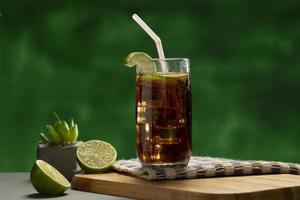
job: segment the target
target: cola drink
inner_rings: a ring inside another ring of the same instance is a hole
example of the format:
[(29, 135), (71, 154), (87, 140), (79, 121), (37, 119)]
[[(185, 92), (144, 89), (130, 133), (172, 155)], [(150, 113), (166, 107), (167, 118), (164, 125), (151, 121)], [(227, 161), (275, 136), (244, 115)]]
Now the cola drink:
[(192, 141), (191, 134), (191, 86), (189, 73), (181, 72), (158, 72), (156, 73), (137, 73), (136, 78), (136, 149), (138, 158), (143, 166), (158, 166), (162, 165), (181, 166), (186, 166), (191, 155), (191, 145)]

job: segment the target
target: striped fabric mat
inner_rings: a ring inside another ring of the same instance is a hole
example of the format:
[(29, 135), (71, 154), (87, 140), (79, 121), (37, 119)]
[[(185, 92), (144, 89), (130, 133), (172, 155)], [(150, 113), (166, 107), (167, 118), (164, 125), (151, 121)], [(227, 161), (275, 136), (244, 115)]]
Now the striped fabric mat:
[(231, 176), (253, 175), (268, 174), (280, 174), (278, 173), (287, 174), (300, 174), (300, 164), (289, 163), (273, 161), (245, 161), (226, 159), (221, 158), (203, 157), (198, 157), (192, 156), (187, 167), (180, 167), (174, 168), (166, 167), (146, 168), (142, 168), (138, 160), (139, 159), (122, 160), (118, 160), (114, 165), (114, 169), (121, 173), (126, 173), (142, 178), (149, 180), (179, 179), (190, 178), (201, 178), (210, 177)]

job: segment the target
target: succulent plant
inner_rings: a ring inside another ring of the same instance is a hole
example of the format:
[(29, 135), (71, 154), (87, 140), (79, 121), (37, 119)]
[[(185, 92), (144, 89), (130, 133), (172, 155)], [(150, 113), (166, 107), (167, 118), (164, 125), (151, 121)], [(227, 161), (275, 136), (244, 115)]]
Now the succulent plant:
[[(78, 125), (74, 123), (74, 119), (71, 119), (69, 124), (65, 121), (60, 119), (58, 115), (54, 112), (53, 113), (57, 120), (53, 125), (48, 125), (46, 126), (48, 133), (47, 135), (43, 133), (40, 134), (40, 143), (51, 145), (53, 144), (60, 145), (64, 145), (73, 144), (77, 142), (78, 132)], [(49, 135), (50, 137), (46, 136)]]

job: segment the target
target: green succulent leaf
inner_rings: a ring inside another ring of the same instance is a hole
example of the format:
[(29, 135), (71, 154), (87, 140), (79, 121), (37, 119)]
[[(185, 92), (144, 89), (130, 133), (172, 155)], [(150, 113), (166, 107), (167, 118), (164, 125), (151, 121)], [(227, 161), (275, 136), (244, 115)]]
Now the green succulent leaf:
[(66, 121), (61, 121), (61, 123), (58, 127), (58, 132), (65, 142), (66, 141), (67, 141), (69, 137), (69, 131), (70, 133), (69, 127)]
[(57, 121), (61, 121), (60, 118), (56, 112), (53, 112), (53, 115), (56, 117)]
[(69, 128), (70, 130), (74, 127), (75, 123), (74, 125), (74, 120), (72, 118), (70, 121)]
[(40, 139), (41, 143), (45, 144), (49, 144), (50, 142), (49, 138), (43, 133), (40, 133)]
[(70, 131), (70, 134), (68, 139), (69, 141), (74, 143), (75, 142), (77, 141), (78, 133), (78, 126), (79, 125), (75, 124)]
[(61, 137), (55, 130), (51, 125), (47, 125), (46, 128), (47, 126), (48, 131), (51, 136), (54, 143), (56, 144), (60, 144), (64, 141), (63, 140)]
[(59, 127), (61, 126), (62, 122), (60, 121), (56, 121), (54, 125), (53, 126), (53, 127), (58, 134), (59, 132)]

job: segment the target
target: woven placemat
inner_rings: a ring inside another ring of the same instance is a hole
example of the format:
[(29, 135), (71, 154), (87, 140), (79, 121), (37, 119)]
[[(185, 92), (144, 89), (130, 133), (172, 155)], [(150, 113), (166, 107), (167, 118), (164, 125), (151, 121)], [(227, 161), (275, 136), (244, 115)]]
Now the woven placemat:
[(235, 160), (220, 158), (204, 157), (200, 157), (192, 156), (187, 167), (179, 167), (173, 168), (169, 167), (143, 168), (137, 159), (123, 160), (118, 160), (114, 165), (115, 170), (121, 173), (127, 173), (134, 176), (149, 180), (179, 179), (190, 178), (204, 178), (209, 177), (232, 176), (252, 175), (269, 174), (300, 174), (300, 164), (282, 162), (272, 161), (256, 161), (252, 160), (248, 161)]

